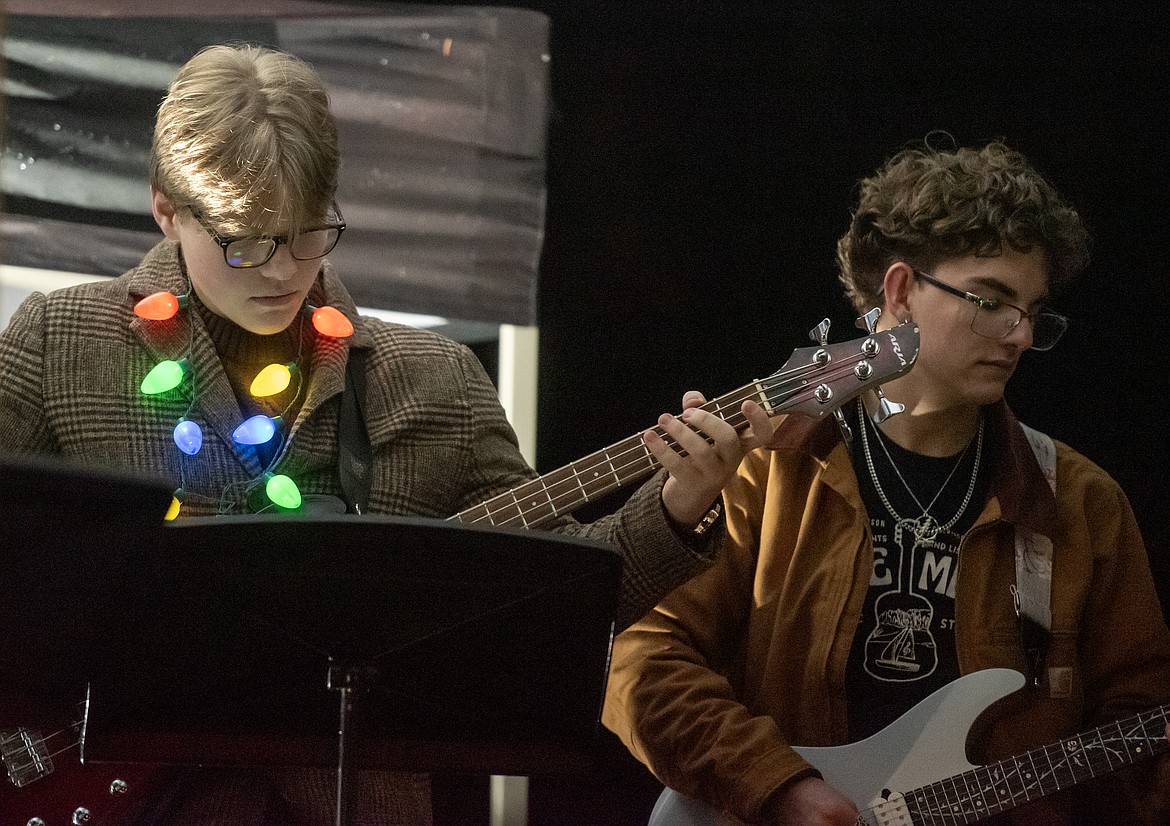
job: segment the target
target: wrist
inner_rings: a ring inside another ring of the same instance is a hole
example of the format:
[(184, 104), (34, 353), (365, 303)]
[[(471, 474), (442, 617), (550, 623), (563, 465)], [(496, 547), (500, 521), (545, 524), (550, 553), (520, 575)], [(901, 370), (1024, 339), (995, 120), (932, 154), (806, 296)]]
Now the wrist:
[(723, 514), (722, 499), (716, 499), (708, 510), (691, 531), (691, 535), (696, 538), (701, 538), (707, 534), (719, 521)]
[(685, 522), (681, 521), (673, 516), (668, 508), (664, 508), (668, 523), (675, 534), (680, 540), (688, 544), (696, 545), (706, 540), (719, 523), (723, 515), (722, 499), (716, 499), (702, 515), (697, 520), (693, 518)]

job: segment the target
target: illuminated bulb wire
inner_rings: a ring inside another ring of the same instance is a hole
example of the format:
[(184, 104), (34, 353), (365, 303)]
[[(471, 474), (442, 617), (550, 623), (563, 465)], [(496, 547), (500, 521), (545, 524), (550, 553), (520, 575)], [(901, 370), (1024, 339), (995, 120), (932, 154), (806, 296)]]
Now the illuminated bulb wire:
[[(188, 357), (177, 360), (166, 360), (156, 364), (142, 381), (140, 388), (145, 395), (156, 395), (177, 388), (182, 382), (188, 366)], [(168, 291), (159, 291), (145, 297), (135, 304), (134, 313), (145, 320), (164, 321), (172, 318), (187, 304), (187, 296), (176, 296)], [(249, 418), (233, 431), (233, 440), (240, 444), (257, 445), (269, 442), (281, 427), (281, 416), (271, 417), (260, 414)], [(275, 395), (286, 389), (291, 382), (296, 362), (284, 364), (271, 364), (258, 374), (250, 388), (253, 395), (259, 397)], [(295, 510), (301, 506), (302, 498), (298, 487), (289, 476), (265, 472), (265, 491), (271, 501), (282, 509)], [(311, 308), (313, 325), (320, 334), (336, 338), (350, 337), (354, 332), (353, 323), (334, 307)], [(194, 456), (202, 449), (203, 433), (199, 425), (183, 416), (175, 426), (173, 436), (176, 445), (185, 455)], [(164, 519), (170, 521), (176, 519), (181, 511), (183, 491), (181, 487), (174, 492)]]

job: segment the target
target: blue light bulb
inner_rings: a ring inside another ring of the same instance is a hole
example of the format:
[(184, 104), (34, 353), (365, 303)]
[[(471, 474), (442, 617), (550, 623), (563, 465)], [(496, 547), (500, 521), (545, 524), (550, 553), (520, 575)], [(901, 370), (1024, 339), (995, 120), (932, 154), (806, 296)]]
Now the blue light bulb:
[(246, 420), (234, 430), (232, 438), (236, 443), (247, 445), (256, 445), (265, 443), (272, 439), (276, 432), (276, 424), (273, 419), (262, 414), (257, 414)]
[(184, 418), (179, 421), (174, 429), (173, 436), (175, 443), (183, 453), (193, 456), (200, 451), (203, 441), (202, 431), (198, 424), (188, 419)]

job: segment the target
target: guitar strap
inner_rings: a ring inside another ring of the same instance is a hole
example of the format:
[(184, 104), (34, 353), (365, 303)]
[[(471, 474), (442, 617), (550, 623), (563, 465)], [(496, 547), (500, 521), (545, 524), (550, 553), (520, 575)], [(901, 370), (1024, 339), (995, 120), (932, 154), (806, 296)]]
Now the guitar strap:
[[(1016, 582), (1012, 589), (1017, 615), (1020, 621), (1025, 651), (1031, 660), (1033, 685), (1039, 685), (1051, 628), (1051, 587), (1053, 556), (1053, 546), (1050, 538), (1017, 524), (1015, 539), (1015, 556)], [(1021, 426), (1043, 474), (1055, 494), (1056, 490), (1056, 460), (1054, 442), (1047, 435), (1022, 424)], [(1068, 669), (1049, 669), (1050, 689), (1054, 697), (1064, 696), (1069, 687), (1066, 683), (1072, 674), (1063, 673)]]
[(366, 376), (365, 366), (367, 354), (365, 350), (351, 347), (347, 359), (345, 384), (339, 417), (338, 448), (339, 477), (345, 500), (347, 513), (362, 514), (367, 510), (370, 485), (369, 475), (372, 462), (372, 451), (364, 415)]

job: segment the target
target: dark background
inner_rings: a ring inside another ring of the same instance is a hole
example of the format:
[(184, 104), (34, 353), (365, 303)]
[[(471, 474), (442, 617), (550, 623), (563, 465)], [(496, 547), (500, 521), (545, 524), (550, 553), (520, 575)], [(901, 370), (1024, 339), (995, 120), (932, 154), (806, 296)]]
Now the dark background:
[(717, 396), (779, 368), (820, 318), (833, 318), (833, 341), (854, 338), (853, 315), (835, 280), (835, 241), (848, 225), (854, 184), (900, 147), (941, 128), (965, 145), (999, 137), (1026, 153), (1083, 215), (1094, 237), (1093, 263), (1083, 282), (1054, 302), (1073, 322), (1057, 350), (1025, 355), (1007, 397), (1022, 420), (1074, 446), (1107, 469), (1127, 490), (1141, 521), (1164, 603), (1170, 601), (1170, 554), (1162, 526), (1168, 503), (1163, 471), (1170, 459), (1164, 419), (1168, 366), (1164, 331), (1170, 299), (1163, 253), (1169, 234), (1170, 177), (1163, 124), (1170, 84), (1170, 33), (1165, 12), (1139, 4), (1044, 3), (997, 7), (891, 3), (734, 5), (719, 9), (702, 3), (641, 4), (633, 8), (548, 2), (531, 4), (551, 15), (551, 94), (547, 230), (540, 276), (539, 470), (548, 471), (652, 424), (661, 411), (676, 411), (686, 388)]
[[(1007, 395), (1022, 420), (1072, 445), (1107, 469), (1128, 492), (1142, 525), (1163, 604), (1170, 605), (1170, 549), (1163, 529), (1170, 444), (1164, 423), (1170, 362), (1164, 333), (1170, 300), (1163, 255), (1170, 232), (1170, 178), (1164, 125), (1170, 79), (1170, 29), (1163, 3), (1020, 2), (1009, 4), (923, 2), (607, 3), (549, 0), (513, 4), (542, 11), (551, 18), (548, 202), (539, 291), (540, 344), (538, 469), (547, 472), (650, 425), (691, 387), (716, 396), (778, 369), (821, 317), (834, 320), (833, 341), (854, 338), (853, 316), (835, 280), (834, 247), (848, 222), (854, 184), (900, 147), (942, 129), (964, 145), (1000, 137), (1027, 154), (1081, 211), (1095, 239), (1094, 262), (1082, 283), (1055, 302), (1073, 324), (1056, 351), (1026, 355)], [(592, 776), (532, 780), (532, 824), (643, 824), (657, 788), (616, 748)], [(484, 798), (458, 791), (444, 797), (436, 823), (478, 823)], [(477, 350), (490, 364), (495, 355), (487, 345)]]
[[(1170, 300), (1164, 254), (1170, 235), (1170, 173), (1164, 124), (1170, 87), (1170, 25), (1155, 4), (1039, 3), (998, 4), (905, 3), (639, 4), (635, 6), (546, 2), (529, 4), (551, 15), (551, 95), (547, 230), (540, 277), (539, 470), (546, 472), (650, 425), (662, 411), (675, 411), (688, 387), (719, 395), (779, 368), (821, 317), (832, 317), (835, 341), (854, 337), (853, 314), (835, 281), (834, 244), (847, 227), (855, 183), (899, 148), (940, 128), (965, 145), (999, 137), (1026, 153), (1085, 217), (1094, 238), (1093, 264), (1081, 283), (1055, 304), (1073, 322), (1057, 350), (1026, 355), (1007, 395), (1022, 420), (1075, 447), (1108, 470), (1127, 491), (1142, 526), (1163, 605), (1170, 605), (1170, 550), (1164, 528), (1170, 443), (1165, 424), (1169, 367), (1165, 332)], [(591, 783), (598, 799), (625, 800), (611, 815), (597, 799), (588, 802), (600, 822), (642, 823), (651, 789), (616, 750), (606, 774)], [(549, 799), (568, 800), (582, 788), (534, 778), (532, 800), (535, 823), (570, 822), (547, 814)]]

